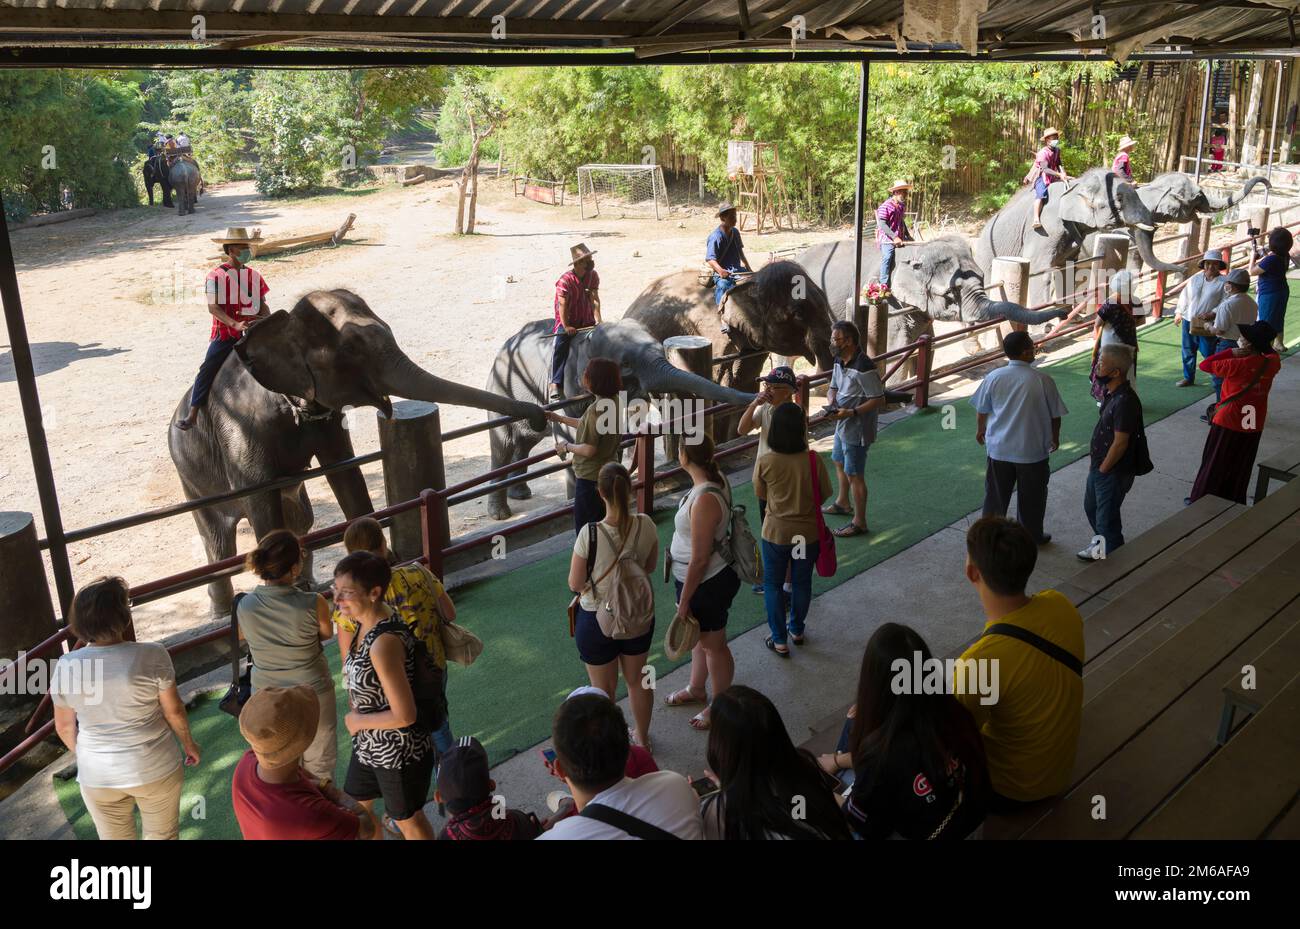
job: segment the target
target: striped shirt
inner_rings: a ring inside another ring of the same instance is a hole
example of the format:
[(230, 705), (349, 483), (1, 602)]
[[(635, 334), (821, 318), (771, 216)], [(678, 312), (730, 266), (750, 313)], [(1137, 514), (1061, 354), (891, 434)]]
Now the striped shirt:
[(911, 237), (905, 222), (905, 205), (890, 195), (878, 208), (876, 212), (877, 223), (876, 236), (877, 243), (884, 243), (891, 242), (894, 237), (909, 241)]

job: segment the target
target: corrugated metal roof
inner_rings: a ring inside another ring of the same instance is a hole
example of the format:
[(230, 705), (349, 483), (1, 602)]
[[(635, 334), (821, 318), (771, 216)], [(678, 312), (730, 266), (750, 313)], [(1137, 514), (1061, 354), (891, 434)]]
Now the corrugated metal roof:
[[(260, 45), (475, 50), (514, 48), (633, 49), (649, 59), (658, 53), (734, 49), (790, 48), (795, 16), (806, 30), (795, 49), (972, 50), (989, 57), (1086, 51), (1118, 58), (1171, 45), (1185, 52), (1288, 52), (1295, 47), (1295, 16), (1300, 3), (1277, 0), (1188, 0), (1179, 3), (1120, 0), (711, 0), (696, 3), (677, 0), (0, 0), (0, 46), (157, 44), (248, 48)], [(193, 40), (194, 16), (203, 16), (204, 39)]]

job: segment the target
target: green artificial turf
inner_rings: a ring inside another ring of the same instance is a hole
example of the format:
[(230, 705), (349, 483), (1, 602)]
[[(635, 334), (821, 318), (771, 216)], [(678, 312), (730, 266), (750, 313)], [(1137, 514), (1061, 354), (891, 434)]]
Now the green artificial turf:
[[(453, 666), (448, 689), (454, 734), (476, 736), (485, 745), (494, 764), (547, 738), (554, 709), (571, 689), (588, 681), (566, 626), (568, 554), (558, 554), (457, 591), (458, 617), (485, 641), (485, 651), (471, 668)], [(979, 507), (983, 501), (985, 453), (974, 440), (975, 414), (967, 399), (919, 413), (883, 428), (867, 459), (870, 536), (837, 541), (839, 571), (832, 579), (814, 578), (816, 596), (902, 551)], [(182, 808), (182, 838), (239, 838), (230, 803), (230, 774), (246, 747), (234, 720), (217, 710), (216, 698), (204, 698), (191, 709), (191, 726), (203, 753), (202, 765), (188, 772)], [(1179, 331), (1168, 321), (1141, 327), (1137, 385), (1148, 425), (1210, 394), (1209, 377), (1201, 375), (1197, 387), (1179, 389), (1172, 386), (1181, 375)], [(1070, 413), (1063, 418), (1060, 449), (1050, 458), (1054, 471), (1086, 455), (1097, 412), (1089, 391), (1090, 354), (1085, 353), (1049, 366)], [(673, 586), (658, 579), (656, 640), (649, 658), (660, 676), (678, 665), (663, 655), (662, 638), (675, 608)], [(761, 597), (742, 587), (731, 609), (728, 631), (733, 638), (766, 621)], [(59, 801), (80, 838), (95, 837), (75, 783), (55, 781)], [(735, 502), (747, 505), (756, 525), (757, 508), (751, 484), (735, 487)], [(663, 548), (672, 533), (672, 511), (656, 513)], [(340, 777), (351, 752), (340, 721)], [(194, 818), (195, 804), (201, 797), (205, 819)], [(328, 650), (332, 667), (338, 672), (337, 647)], [(1152, 457), (1160, 465), (1158, 447)]]

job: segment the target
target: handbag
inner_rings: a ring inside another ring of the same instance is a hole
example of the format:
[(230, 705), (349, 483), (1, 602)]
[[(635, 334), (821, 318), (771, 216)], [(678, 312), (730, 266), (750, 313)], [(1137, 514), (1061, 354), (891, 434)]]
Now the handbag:
[[(446, 660), (469, 667), (483, 651), (483, 642), (479, 637), (466, 628), (444, 617), (435, 600), (434, 610), (438, 615), (438, 632)], [(438, 582), (436, 577), (425, 565), (417, 565), (431, 583)]]
[(831, 577), (836, 573), (837, 565), (835, 538), (827, 527), (821, 511), (821, 498), (817, 453), (809, 449), (809, 458), (811, 467), (814, 508), (818, 529), (819, 550), (815, 567), (818, 575), (822, 577)]
[(220, 710), (236, 718), (240, 716), (243, 706), (251, 696), (251, 660), (247, 670), (240, 672), (241, 652), (238, 635), (237, 607), (246, 594), (240, 593), (234, 596), (231, 607), (230, 622), (231, 685), (218, 704)]

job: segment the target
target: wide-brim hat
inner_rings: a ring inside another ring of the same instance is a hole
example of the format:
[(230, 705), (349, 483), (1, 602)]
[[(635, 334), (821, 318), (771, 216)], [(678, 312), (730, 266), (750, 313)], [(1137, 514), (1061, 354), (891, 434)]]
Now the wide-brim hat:
[(1273, 343), (1277, 336), (1277, 331), (1266, 321), (1260, 320), (1252, 324), (1239, 324), (1240, 334), (1248, 340), (1252, 346), (1262, 353), (1271, 353), (1273, 349)]
[(1244, 268), (1237, 268), (1228, 272), (1224, 279), (1226, 283), (1230, 283), (1240, 288), (1244, 291), (1248, 290), (1250, 286), (1250, 273)]
[(230, 244), (250, 244), (262, 241), (261, 229), (254, 229), (251, 235), (245, 227), (228, 227), (225, 236), (213, 238), (212, 241), (222, 246)]
[(912, 184), (904, 180), (897, 180), (889, 189), (889, 193), (894, 193), (900, 190), (909, 190), (912, 188)]
[(571, 260), (569, 263), (570, 267), (579, 261), (594, 256), (597, 252), (591, 250), (582, 242), (577, 245), (571, 247)]
[(244, 705), (239, 716), (240, 731), (260, 761), (268, 766), (276, 767), (290, 763), (301, 757), (315, 738), (320, 718), (320, 701), (311, 686), (302, 684), (291, 688), (268, 687), (257, 690)]
[(1042, 133), (1040, 137), (1040, 141), (1044, 141), (1053, 136), (1059, 137), (1060, 131), (1053, 127), (1047, 127)]
[(1218, 249), (1211, 249), (1206, 251), (1197, 266), (1203, 268), (1204, 264), (1211, 261), (1226, 267), (1226, 263), (1223, 258), (1222, 250)]
[(1120, 150), (1131, 148), (1137, 144), (1136, 140), (1125, 134), (1120, 140), (1117, 147)]
[(735, 205), (729, 202), (724, 202), (719, 207), (716, 213), (716, 216), (720, 217), (728, 212), (735, 211), (736, 209)]
[(700, 640), (701, 631), (698, 621), (688, 613), (685, 617), (675, 616), (670, 623), (664, 639), (664, 651), (669, 660), (675, 660), (689, 654)]

